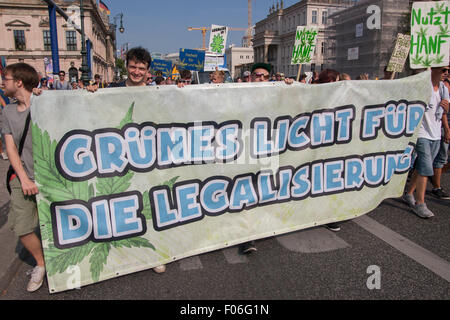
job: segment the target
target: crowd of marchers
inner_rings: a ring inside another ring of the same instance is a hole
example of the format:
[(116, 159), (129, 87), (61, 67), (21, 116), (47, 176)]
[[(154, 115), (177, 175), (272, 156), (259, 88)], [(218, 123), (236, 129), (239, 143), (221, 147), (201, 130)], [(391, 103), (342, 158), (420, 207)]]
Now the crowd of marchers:
[[(45, 265), (41, 241), (36, 231), (38, 227), (38, 214), (35, 196), (39, 191), (34, 179), (34, 168), (30, 124), (30, 106), (36, 103), (34, 96), (42, 94), (42, 90), (67, 90), (84, 89), (94, 93), (100, 88), (117, 87), (131, 87), (155, 85), (176, 85), (179, 89), (192, 84), (192, 72), (188, 70), (181, 70), (176, 80), (159, 74), (152, 76), (149, 71), (152, 59), (148, 50), (136, 46), (127, 52), (126, 61), (126, 78), (108, 83), (103, 82), (99, 74), (86, 85), (79, 79), (68, 80), (64, 71), (58, 72), (58, 78), (50, 83), (48, 78), (41, 78), (34, 68), (24, 63), (12, 64), (3, 69), (0, 96), (1, 112), (1, 136), (0, 151), (3, 159), (10, 162), (7, 179), (7, 183), (11, 196), (8, 224), (37, 262), (32, 270), (27, 290), (31, 292), (38, 290), (42, 285), (45, 274)], [(449, 117), (449, 91), (450, 87), (449, 66), (431, 68), (432, 90), (419, 132), (409, 176), (409, 182), (402, 198), (415, 214), (422, 218), (431, 218), (435, 214), (426, 206), (425, 197), (428, 182), (432, 185), (431, 194), (444, 201), (450, 199), (449, 195), (441, 186), (442, 175), (449, 169), (448, 156), (448, 147), (450, 140)], [(250, 70), (244, 72), (235, 82), (256, 82), (283, 81), (287, 86), (296, 81), (279, 73), (272, 73), (272, 65), (264, 63), (255, 63)], [(350, 80), (350, 75), (330, 69), (325, 69), (319, 73), (314, 72), (310, 78), (305, 74), (299, 75), (299, 82), (311, 85)], [(215, 70), (209, 74), (210, 83), (218, 84), (225, 81), (225, 71)], [(257, 251), (254, 241), (240, 244), (239, 249), (242, 254), (248, 254)], [(339, 231), (341, 223), (332, 223), (325, 226), (332, 231)], [(158, 273), (165, 272), (167, 266), (161, 265), (152, 269)], [(369, 80), (368, 74), (362, 74), (354, 80)], [(393, 75), (385, 69), (384, 79), (389, 80)]]

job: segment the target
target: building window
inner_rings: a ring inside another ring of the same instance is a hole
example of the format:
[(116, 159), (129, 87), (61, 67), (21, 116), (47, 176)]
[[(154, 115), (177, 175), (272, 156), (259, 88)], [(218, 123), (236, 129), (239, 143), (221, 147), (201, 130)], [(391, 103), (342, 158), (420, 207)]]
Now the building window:
[(26, 48), (25, 35), (25, 31), (23, 30), (15, 30), (13, 31), (15, 44), (15, 49), (19, 51), (24, 51)]
[(327, 11), (323, 11), (322, 14), (322, 23), (323, 25), (327, 25), (327, 13), (328, 13)]
[(51, 51), (51, 39), (50, 30), (43, 30), (43, 35), (44, 51)]
[(76, 31), (66, 31), (66, 36), (67, 50), (70, 51), (77, 51), (77, 44)]
[(313, 10), (312, 13), (312, 24), (317, 24), (317, 10)]

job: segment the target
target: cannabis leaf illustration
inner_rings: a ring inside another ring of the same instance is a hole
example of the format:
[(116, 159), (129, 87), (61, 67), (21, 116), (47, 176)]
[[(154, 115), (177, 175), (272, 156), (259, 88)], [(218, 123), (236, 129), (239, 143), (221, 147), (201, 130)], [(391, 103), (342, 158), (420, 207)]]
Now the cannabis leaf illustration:
[(417, 65), (423, 64), (422, 63), (422, 58), (424, 57), (419, 57), (417, 53), (415, 57), (412, 57), (411, 55), (411, 60), (412, 64)]
[(423, 66), (426, 67), (431, 67), (432, 63), (433, 63), (433, 59), (430, 59), (429, 55), (427, 55), (425, 59), (422, 62)]
[(435, 6), (436, 13), (441, 14), (443, 14), (444, 10), (444, 7), (445, 3), (442, 3), (440, 6), (439, 3), (436, 3), (436, 8)]
[(444, 60), (444, 55), (437, 55), (434, 60), (435, 65), (436, 64), (439, 64), (443, 62)]
[(442, 37), (446, 36), (444, 37), (449, 37), (450, 35), (450, 30), (448, 29), (448, 25), (445, 25), (445, 29), (443, 25), (442, 25), (438, 27), (440, 28), (440, 30), (438, 34), (437, 35)]
[[(69, 266), (76, 265), (82, 261), (85, 257), (89, 256), (90, 268), (92, 279), (97, 282), (106, 263), (111, 248), (128, 247), (126, 248), (137, 247), (156, 249), (146, 238), (137, 237), (102, 243), (89, 242), (81, 246), (65, 249), (57, 249), (54, 244), (53, 234), (49, 203), (70, 199), (77, 199), (87, 201), (96, 196), (125, 192), (131, 185), (130, 181), (134, 174), (130, 171), (122, 177), (98, 178), (95, 186), (87, 181), (73, 182), (65, 179), (59, 174), (55, 164), (56, 141), (52, 141), (47, 131), (43, 132), (36, 124), (32, 124), (33, 144), (36, 180), (40, 186), (40, 192), (49, 202), (43, 200), (39, 202), (39, 216), (41, 228), (41, 235), (44, 242), (49, 244), (44, 251), (47, 271), (49, 276), (65, 272)], [(122, 128), (126, 124), (132, 121), (134, 106), (133, 102), (118, 128)], [(151, 219), (150, 205), (147, 192), (143, 210)]]
[(79, 182), (75, 182), (67, 180), (60, 175), (56, 167), (54, 159), (57, 143), (56, 141), (51, 142), (48, 132), (42, 132), (37, 125), (32, 124), (32, 132), (33, 136), (41, 136), (40, 143), (38, 143), (37, 139), (33, 139), (34, 164), (36, 179), (43, 187), (40, 191), (50, 202), (62, 201), (68, 199), (78, 199), (86, 201), (89, 201), (88, 186), (88, 181)]
[(423, 27), (421, 27), (419, 31), (417, 33), (417, 37), (423, 38), (421, 37), (426, 37), (428, 33), (428, 29)]
[(224, 38), (220, 35), (218, 34), (213, 37), (213, 40), (211, 44), (212, 51), (214, 52), (221, 53), (224, 47), (223, 42), (224, 44)]

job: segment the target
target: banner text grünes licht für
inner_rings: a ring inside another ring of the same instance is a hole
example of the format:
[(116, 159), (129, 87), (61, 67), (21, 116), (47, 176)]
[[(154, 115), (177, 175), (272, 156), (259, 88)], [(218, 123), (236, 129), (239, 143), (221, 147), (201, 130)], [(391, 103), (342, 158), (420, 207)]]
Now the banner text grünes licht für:
[(400, 196), (404, 188), (419, 124), (431, 94), (430, 72), (426, 72), (412, 77), (389, 81), (344, 81), (325, 85), (287, 84), (280, 82), (189, 86), (180, 89), (173, 86), (104, 89), (94, 93), (84, 91), (44, 92), (32, 107), (32, 129), (36, 179), (39, 187), (38, 208), (50, 292), (58, 292), (146, 269), (187, 257), (252, 240), (357, 217), (375, 209), (383, 199)]

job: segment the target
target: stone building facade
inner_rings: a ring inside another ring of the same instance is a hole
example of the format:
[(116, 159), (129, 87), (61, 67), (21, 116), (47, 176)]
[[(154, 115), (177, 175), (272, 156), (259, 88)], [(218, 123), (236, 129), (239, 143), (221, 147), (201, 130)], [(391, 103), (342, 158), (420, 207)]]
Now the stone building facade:
[(302, 0), (287, 8), (284, 8), (283, 1), (277, 3), (276, 7), (272, 6), (269, 10), (268, 17), (256, 23), (255, 28), (255, 34), (253, 39), (254, 57), (254, 62), (261, 62), (270, 63), (273, 67), (273, 73), (278, 72), (282, 72), (287, 76), (296, 77), (298, 70), (298, 65), (291, 65), (291, 59), (297, 26), (314, 25), (318, 27), (319, 33), (317, 38), (317, 42), (315, 56), (311, 64), (303, 66), (303, 71), (320, 71), (323, 69), (324, 55), (327, 49), (328, 40), (325, 35), (325, 31), (330, 22), (328, 17), (334, 12), (346, 8), (355, 4), (354, 0)]
[[(324, 64), (329, 67), (348, 74), (354, 79), (363, 72), (369, 74), (370, 79), (382, 78), (384, 68), (388, 63), (394, 48), (398, 33), (409, 33), (409, 15), (412, 0), (360, 0), (356, 5), (336, 13), (330, 16), (331, 23), (326, 31), (330, 44), (329, 49), (326, 53)], [(398, 76), (405, 76), (411, 74), (411, 70), (406, 66), (403, 73)]]
[(232, 45), (226, 49), (227, 65), (233, 79), (238, 78), (236, 77), (242, 76), (241, 67), (243, 65), (252, 64), (254, 60), (254, 52), (252, 47), (237, 47)]
[[(44, 1), (36, 0), (1, 0), (0, 5), (0, 55), (6, 59), (7, 65), (18, 62), (24, 62), (33, 66), (43, 76), (48, 75), (50, 69), (46, 65), (46, 61), (51, 61), (51, 48), (49, 18), (48, 6)], [(91, 61), (91, 68), (92, 76), (97, 73), (101, 75), (103, 80), (108, 82), (113, 80), (115, 61), (114, 55), (115, 49), (115, 26), (109, 24), (109, 17), (99, 10), (95, 0), (84, 0), (84, 7), (85, 13), (84, 24), (86, 38), (92, 42)], [(69, 25), (62, 16), (56, 13), (60, 71), (64, 70), (67, 75), (73, 61), (75, 68), (80, 68), (82, 63), (81, 54), (81, 34)], [(56, 4), (65, 11), (71, 6), (80, 4), (77, 0), (54, 0)]]

